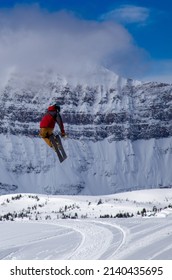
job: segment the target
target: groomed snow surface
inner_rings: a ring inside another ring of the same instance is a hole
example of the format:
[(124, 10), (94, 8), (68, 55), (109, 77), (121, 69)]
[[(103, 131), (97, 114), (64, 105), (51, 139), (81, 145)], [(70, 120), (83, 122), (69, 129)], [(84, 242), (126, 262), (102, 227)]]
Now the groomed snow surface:
[[(87, 196), (47, 196), (27, 194), (16, 195), (6, 195), (0, 197), (0, 260), (48, 260), (52, 259), (63, 260), (98, 260), (106, 259), (131, 260), (135, 259), (156, 260), (160, 259), (167, 260), (172, 260), (172, 189), (155, 189), (153, 190), (135, 191), (131, 192), (99, 197)], [(113, 218), (118, 214), (130, 216), (127, 218)], [(8, 217), (8, 222), (5, 218), (8, 213), (14, 214)], [(21, 213), (25, 214), (22, 218)]]

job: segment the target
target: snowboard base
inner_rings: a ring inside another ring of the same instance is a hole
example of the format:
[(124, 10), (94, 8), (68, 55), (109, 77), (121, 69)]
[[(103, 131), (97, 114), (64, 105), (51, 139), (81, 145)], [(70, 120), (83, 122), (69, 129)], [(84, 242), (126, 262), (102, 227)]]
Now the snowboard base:
[(58, 157), (60, 162), (63, 162), (67, 157), (67, 156), (63, 147), (60, 136), (58, 135), (56, 135), (52, 134), (49, 138), (52, 144), (53, 148), (55, 151)]

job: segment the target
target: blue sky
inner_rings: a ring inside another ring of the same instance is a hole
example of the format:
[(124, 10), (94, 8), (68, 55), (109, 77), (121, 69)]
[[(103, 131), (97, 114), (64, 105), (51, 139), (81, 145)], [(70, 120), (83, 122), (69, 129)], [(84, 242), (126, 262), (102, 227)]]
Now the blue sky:
[[(68, 60), (71, 64), (74, 63), (78, 52), (81, 63), (85, 63), (84, 57), (91, 60), (95, 56), (95, 63), (99, 62), (122, 75), (144, 80), (149, 79), (172, 82), (172, 38), (171, 34), (172, 20), (171, 12), (172, 10), (172, 1), (170, 0), (110, 0), (91, 0), (87, 1), (83, 0), (28, 0), (19, 1), (7, 0), (0, 0), (0, 11), (1, 15), (0, 28), (4, 30), (5, 22), (10, 30), (9, 34), (16, 32), (18, 37), (23, 25), (28, 32), (39, 29), (39, 37), (43, 29), (47, 26), (55, 32), (51, 35), (56, 37), (55, 28), (58, 33), (62, 33), (62, 29), (58, 29), (60, 25), (64, 24), (68, 40), (60, 37), (60, 41), (70, 45), (77, 50), (72, 60), (69, 54), (70, 50), (62, 44), (61, 47), (67, 51), (62, 53), (58, 43), (57, 50), (61, 54), (60, 58), (68, 53)], [(49, 33), (45, 31), (45, 35), (51, 44), (45, 48), (50, 47), (51, 52), (58, 57), (52, 47), (54, 39), (50, 38)], [(93, 39), (93, 30), (98, 43), (97, 52), (93, 52), (89, 46), (96, 47), (96, 40)], [(76, 46), (74, 42), (75, 38), (80, 40), (80, 46)], [(33, 13), (33, 20), (32, 27), (27, 17), (31, 17)], [(14, 34), (7, 40), (14, 43)], [(10, 54), (10, 56), (14, 64), (16, 59)], [(45, 49), (41, 49), (42, 55), (46, 53)], [(40, 42), (44, 44), (43, 38), (40, 36)], [(32, 44), (33, 51), (30, 56), (34, 56), (34, 48)], [(56, 15), (63, 10), (62, 16)], [(47, 59), (51, 60), (51, 56), (47, 54)], [(15, 32), (12, 26), (17, 25)], [(86, 55), (86, 46), (88, 46), (88, 52)], [(18, 47), (25, 47), (26, 43)], [(106, 45), (103, 40), (103, 36), (106, 41)], [(21, 32), (20, 34), (20, 40), (22, 40)], [(9, 52), (12, 51), (9, 45)], [(38, 62), (38, 64), (41, 60), (41, 55)], [(32, 35), (29, 40), (33, 40)], [(85, 43), (85, 48), (81, 45)], [(23, 58), (26, 53), (23, 52)], [(10, 61), (8, 61), (8, 66), (10, 65)], [(11, 22), (11, 28), (9, 23)], [(80, 26), (80, 30), (77, 26)]]

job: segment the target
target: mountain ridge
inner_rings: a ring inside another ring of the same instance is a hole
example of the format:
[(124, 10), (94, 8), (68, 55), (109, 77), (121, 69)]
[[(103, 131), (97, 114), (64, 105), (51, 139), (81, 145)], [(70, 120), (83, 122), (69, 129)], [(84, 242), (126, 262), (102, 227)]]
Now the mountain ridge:
[[(172, 149), (171, 141), (172, 133), (172, 85), (153, 82), (144, 83), (123, 78), (103, 68), (98, 71), (88, 72), (87, 77), (78, 77), (81, 83), (71, 77), (63, 77), (50, 71), (37, 73), (34, 77), (13, 76), (0, 91), (0, 111), (2, 117), (0, 121), (0, 164), (3, 171), (0, 188), (1, 193), (24, 191), (55, 194), (105, 194), (134, 189), (172, 186), (172, 178), (170, 170)], [(40, 119), (47, 107), (58, 99), (62, 106), (62, 114), (66, 130), (70, 138), (63, 143), (69, 158), (60, 166), (56, 156), (43, 142), (38, 136)], [(147, 155), (147, 147), (149, 152)]]

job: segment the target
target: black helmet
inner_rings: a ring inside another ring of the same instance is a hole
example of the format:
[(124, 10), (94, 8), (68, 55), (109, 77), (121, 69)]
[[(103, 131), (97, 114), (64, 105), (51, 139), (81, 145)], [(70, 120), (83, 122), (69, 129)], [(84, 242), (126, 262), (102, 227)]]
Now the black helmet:
[(55, 104), (56, 109), (60, 112), (60, 108), (61, 110), (60, 105), (57, 101)]

